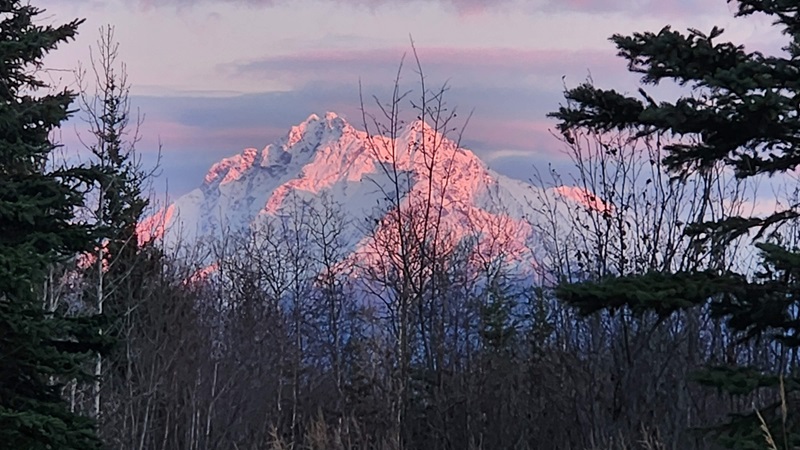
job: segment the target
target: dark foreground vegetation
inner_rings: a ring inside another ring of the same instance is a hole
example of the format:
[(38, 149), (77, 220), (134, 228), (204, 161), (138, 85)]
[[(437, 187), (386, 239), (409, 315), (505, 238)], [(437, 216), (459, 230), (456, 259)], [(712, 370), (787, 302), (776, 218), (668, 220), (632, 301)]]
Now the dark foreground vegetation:
[[(403, 174), (386, 167), (394, 188), (371, 223), (384, 221), (394, 233), (375, 234), (366, 258), (348, 260), (348, 221), (326, 197), (312, 204), (296, 202), (281, 216), (247, 235), (233, 234), (219, 242), (185, 243), (177, 249), (141, 239), (136, 228), (148, 208), (145, 192), (148, 175), (139, 165), (135, 151), (137, 118), (131, 116), (124, 67), (119, 64), (111, 30), (104, 30), (90, 74), (98, 91), (79, 93), (77, 103), (90, 124), (93, 139), (86, 143), (92, 161), (79, 166), (56, 162), (51, 134), (68, 116), (75, 93), (47, 90), (40, 76), (42, 56), (74, 37), (79, 21), (56, 27), (38, 25), (41, 11), (18, 0), (0, 1), (0, 448), (17, 449), (566, 449), (793, 449), (800, 446), (798, 354), (800, 318), (797, 190), (793, 178), (786, 176), (775, 212), (752, 217), (754, 179), (792, 174), (799, 162), (800, 18), (795, 2), (774, 0), (733, 1), (739, 17), (766, 12), (788, 36), (784, 54), (768, 57), (719, 40), (721, 31), (679, 33), (670, 29), (612, 38), (632, 71), (642, 73), (644, 85), (673, 80), (687, 86), (688, 95), (674, 102), (656, 101), (643, 88), (636, 98), (584, 84), (567, 91), (565, 104), (554, 114), (562, 144), (576, 166), (569, 181), (553, 170), (532, 177), (542, 188), (572, 184), (587, 191), (585, 206), (545, 189), (532, 202), (541, 206), (530, 222), (536, 237), (530, 249), (540, 263), (534, 272), (521, 273), (504, 245), (506, 236), (484, 232), (454, 240), (441, 225), (442, 192), (411, 204), (402, 203)], [(421, 89), (410, 109), (445, 135), (452, 131), (454, 115), (420, 74)], [(396, 133), (406, 99), (400, 86), (374, 117), (365, 110), (364, 125), (376, 135)], [(434, 140), (421, 148), (434, 162), (449, 150)], [(431, 170), (428, 177), (451, 175)]]

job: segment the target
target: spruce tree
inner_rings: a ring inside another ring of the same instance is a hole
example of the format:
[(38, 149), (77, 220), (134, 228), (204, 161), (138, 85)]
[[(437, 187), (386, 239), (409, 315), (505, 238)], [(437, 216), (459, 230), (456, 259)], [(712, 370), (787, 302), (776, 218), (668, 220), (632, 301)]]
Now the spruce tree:
[[(549, 115), (559, 120), (558, 128), (569, 141), (573, 129), (588, 129), (594, 131), (631, 130), (640, 136), (668, 136), (666, 163), (678, 183), (687, 174), (722, 167), (743, 179), (792, 173), (800, 164), (800, 6), (796, 0), (728, 0), (737, 6), (737, 18), (766, 13), (789, 39), (781, 54), (771, 55), (746, 50), (744, 46), (719, 40), (724, 31), (716, 27), (706, 33), (691, 29), (684, 33), (665, 27), (658, 32), (635, 33), (631, 36), (615, 35), (611, 38), (632, 72), (641, 74), (644, 86), (670, 80), (689, 88), (690, 92), (673, 101), (656, 102), (642, 87), (636, 97), (585, 83), (564, 93), (568, 103)], [(797, 356), (800, 342), (800, 251), (786, 236), (800, 215), (797, 204), (764, 216), (742, 216), (693, 224), (688, 231), (698, 244), (719, 251), (738, 238), (752, 239), (761, 253), (761, 267), (753, 273), (735, 273), (727, 269), (710, 267), (676, 273), (617, 274), (611, 278), (558, 287), (557, 295), (586, 314), (624, 309), (633, 313), (655, 313), (663, 318), (686, 308), (707, 307), (717, 319), (724, 320), (733, 340), (762, 343), (765, 348)], [(755, 405), (756, 410), (733, 415), (730, 422), (716, 429), (719, 442), (730, 448), (766, 448), (761, 422), (763, 417), (779, 449), (800, 446), (800, 412), (795, 398), (800, 386), (798, 360), (789, 358), (768, 368), (736, 365), (735, 359), (727, 365), (710, 368), (697, 376), (697, 381), (733, 395), (750, 395), (765, 388), (773, 390), (775, 401)], [(781, 385), (786, 394), (784, 403), (775, 392)]]
[[(79, 99), (81, 112), (88, 125), (92, 140), (84, 144), (103, 173), (95, 187), (92, 209), (93, 220), (104, 229), (105, 240), (93, 252), (94, 264), (85, 271), (86, 290), (84, 296), (90, 308), (108, 318), (110, 328), (101, 331), (119, 340), (121, 345), (110, 356), (107, 362), (98, 354), (95, 366), (95, 383), (93, 387), (93, 413), (104, 439), (119, 432), (119, 417), (108, 417), (130, 399), (119, 401), (114, 395), (130, 394), (130, 377), (125, 369), (128, 365), (132, 346), (131, 330), (135, 316), (134, 312), (146, 299), (151, 279), (157, 276), (157, 261), (161, 256), (155, 247), (141, 245), (137, 227), (150, 201), (144, 197), (143, 190), (152, 173), (143, 171), (135, 146), (139, 139), (140, 116), (131, 114), (129, 94), (130, 90), (125, 63), (119, 61), (119, 45), (115, 39), (113, 26), (102, 27), (90, 62), (92, 79), (86, 80), (87, 72), (79, 70), (77, 78), (82, 89)], [(90, 94), (87, 85), (95, 85), (95, 90)]]
[(91, 249), (96, 243), (95, 229), (75, 218), (75, 211), (84, 205), (85, 188), (96, 179), (96, 170), (77, 167), (48, 170), (47, 161), (55, 147), (49, 138), (50, 132), (67, 118), (74, 95), (67, 90), (36, 95), (48, 86), (37, 77), (44, 56), (61, 44), (73, 39), (81, 20), (76, 20), (60, 26), (41, 25), (36, 21), (44, 11), (19, 0), (0, 0), (0, 444), (9, 449), (64, 449), (87, 450), (101, 448), (92, 421), (71, 412), (61, 395), (62, 382), (85, 378), (86, 361), (103, 345), (98, 336), (99, 322), (98, 317), (66, 318), (55, 315), (43, 308), (43, 291), (49, 267), (60, 261)]

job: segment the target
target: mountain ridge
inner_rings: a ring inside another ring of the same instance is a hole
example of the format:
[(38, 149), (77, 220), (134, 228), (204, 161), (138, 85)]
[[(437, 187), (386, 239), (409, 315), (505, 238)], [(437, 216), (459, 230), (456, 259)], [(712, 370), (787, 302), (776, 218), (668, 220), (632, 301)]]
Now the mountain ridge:
[[(518, 260), (532, 262), (532, 249), (536, 244), (532, 227), (527, 219), (534, 214), (542, 191), (529, 184), (506, 177), (492, 170), (471, 151), (461, 147), (421, 120), (404, 125), (395, 139), (358, 130), (336, 113), (329, 112), (323, 115), (312, 114), (304, 121), (290, 128), (285, 136), (261, 149), (247, 148), (212, 165), (199, 186), (142, 223), (140, 234), (146, 239), (163, 238), (168, 246), (189, 242), (221, 239), (227, 234), (253, 231), (267, 219), (287, 214), (293, 203), (312, 203), (325, 195), (351, 223), (347, 232), (351, 246), (347, 251), (358, 257), (367, 258), (376, 238), (393, 230), (385, 224), (386, 215), (399, 203), (401, 208), (432, 206), (436, 209), (435, 220), (450, 237), (451, 245), (467, 235), (481, 236), (479, 240), (492, 242), (490, 254), (501, 253)], [(370, 219), (371, 227), (359, 226)]]

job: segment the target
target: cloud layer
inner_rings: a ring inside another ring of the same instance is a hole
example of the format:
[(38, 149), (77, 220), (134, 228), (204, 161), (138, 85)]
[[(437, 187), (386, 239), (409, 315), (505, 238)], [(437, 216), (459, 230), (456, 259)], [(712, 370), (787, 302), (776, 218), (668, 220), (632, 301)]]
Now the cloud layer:
[[(589, 72), (606, 73), (623, 69), (624, 63), (616, 58), (610, 45), (608, 51), (572, 51), (495, 48), (456, 48), (430, 47), (417, 49), (424, 73), (434, 78), (449, 79), (460, 85), (488, 85), (495, 86), (524, 83), (533, 84), (544, 79), (555, 80), (580, 73), (583, 79)], [(356, 83), (360, 79), (377, 79), (388, 80), (395, 76), (401, 61), (408, 70), (405, 78), (413, 78), (416, 65), (409, 48), (381, 48), (365, 50), (325, 50), (270, 56), (221, 65), (220, 70), (232, 77), (241, 76), (277, 80), (297, 86), (316, 80)]]
[[(55, 17), (88, 17), (79, 41), (71, 44), (47, 65), (69, 70), (96, 38), (91, 31), (108, 22), (116, 24), (122, 53), (134, 86), (134, 103), (147, 115), (140, 150), (152, 156), (160, 139), (164, 146), (162, 166), (174, 193), (182, 193), (198, 183), (209, 164), (247, 147), (264, 147), (313, 112), (337, 111), (359, 127), (359, 81), (367, 99), (374, 95), (387, 100), (402, 56), (406, 54), (403, 88), (411, 89), (419, 87), (407, 36), (414, 35), (429, 87), (437, 88), (448, 81), (447, 103), (463, 112), (476, 111), (462, 141), (492, 166), (507, 175), (528, 179), (534, 166), (558, 160), (560, 145), (547, 131), (554, 123), (545, 115), (558, 107), (564, 86), (573, 86), (591, 75), (600, 86), (635, 92), (637, 77), (627, 73), (607, 38), (611, 33), (657, 28), (668, 22), (679, 28), (693, 26), (702, 29), (722, 16), (730, 17), (723, 0), (269, 0), (40, 0)], [(705, 14), (705, 8), (715, 8), (717, 16)]]
[[(323, 0), (327, 2), (333, 2), (360, 8), (375, 9), (393, 5), (404, 5), (424, 3), (437, 3), (460, 12), (479, 12), (500, 7), (515, 1), (513, 0)], [(188, 6), (193, 4), (210, 3), (216, 3), (221, 4), (230, 3), (256, 7), (269, 7), (286, 5), (293, 0), (134, 0), (146, 7), (169, 6)]]
[[(404, 48), (344, 51), (340, 50), (302, 52), (258, 58), (219, 67), (234, 86), (241, 77), (269, 81), (279, 80), (290, 86), (288, 91), (209, 96), (202, 93), (138, 96), (134, 98), (135, 106), (148, 113), (143, 132), (147, 138), (139, 147), (144, 151), (153, 151), (161, 140), (164, 145), (164, 172), (171, 180), (171, 192), (182, 193), (197, 185), (205, 169), (214, 162), (248, 147), (261, 148), (284, 135), (288, 129), (313, 113), (336, 111), (360, 129), (359, 78), (367, 108), (374, 110), (373, 95), (383, 101), (388, 100)], [(625, 73), (624, 64), (608, 52), (583, 51), (567, 52), (546, 50), (429, 48), (418, 48), (429, 88), (437, 89), (447, 81), (452, 87), (445, 96), (448, 108), (458, 108), (464, 118), (471, 109), (474, 115), (465, 132), (463, 144), (474, 151), (492, 167), (509, 176), (528, 180), (535, 167), (561, 159), (560, 144), (549, 134), (554, 122), (545, 116), (558, 107), (565, 82), (574, 85), (584, 80), (588, 72), (605, 85), (630, 85), (636, 78)], [(401, 81), (403, 90), (410, 90), (409, 98), (401, 105), (410, 115), (412, 108), (409, 101), (419, 95), (419, 81), (413, 60), (407, 55)]]
[[(680, 0), (665, 1), (661, 0), (317, 0), (315, 1), (334, 3), (373, 10), (390, 7), (426, 4), (437, 4), (460, 13), (477, 13), (502, 10), (510, 7), (527, 11), (572, 11), (602, 13), (615, 12), (622, 12), (630, 15), (653, 14), (676, 16), (691, 14), (706, 13), (721, 9), (714, 1)], [(132, 0), (145, 7), (172, 6), (184, 7), (195, 4), (236, 4), (254, 7), (266, 7), (283, 6), (298, 0)]]

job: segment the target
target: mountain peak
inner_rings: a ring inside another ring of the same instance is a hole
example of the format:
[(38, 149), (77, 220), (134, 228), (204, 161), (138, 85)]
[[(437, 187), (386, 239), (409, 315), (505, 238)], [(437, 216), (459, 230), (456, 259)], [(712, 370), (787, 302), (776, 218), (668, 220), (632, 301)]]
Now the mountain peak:
[[(341, 133), (350, 126), (344, 119), (334, 112), (327, 112), (321, 117), (316, 114), (309, 115), (307, 119), (291, 128), (286, 138), (286, 149), (293, 147), (303, 140), (321, 140), (327, 132), (336, 132)], [(310, 135), (314, 136), (309, 139)]]
[(310, 114), (304, 121), (299, 124), (300, 125), (306, 124), (306, 125), (323, 121), (324, 122), (329, 123), (340, 117), (336, 112), (328, 111), (321, 117), (315, 113)]
[(421, 143), (425, 142), (428, 144), (444, 140), (446, 136), (438, 129), (421, 119), (417, 119), (407, 124), (403, 129), (400, 136), (404, 136), (406, 140)]
[(415, 131), (428, 133), (429, 132), (437, 132), (432, 126), (422, 119), (417, 119), (407, 124), (406, 129)]
[[(521, 220), (528, 210), (523, 198), (530, 186), (500, 176), (489, 169), (469, 150), (461, 148), (433, 126), (420, 120), (407, 123), (395, 138), (368, 134), (349, 125), (344, 118), (333, 112), (309, 115), (304, 121), (292, 127), (285, 136), (260, 151), (252, 148), (213, 164), (200, 188), (178, 199), (164, 220), (167, 239), (176, 239), (177, 233), (189, 240), (218, 236), (225, 230), (244, 231), (269, 217), (285, 214), (297, 204), (313, 204), (323, 194), (342, 210), (343, 217), (368, 217), (385, 206), (386, 198), (402, 179), (402, 205), (413, 205), (431, 198), (441, 202), (441, 221), (455, 237), (477, 233), (488, 237), (500, 234), (511, 240), (502, 247), (515, 254), (525, 248), (524, 241), (530, 233)], [(349, 251), (361, 251), (369, 246), (363, 228), (348, 225), (347, 234), (353, 237)], [(394, 164), (399, 178), (393, 180), (391, 171), (385, 170), (387, 164)], [(417, 182), (430, 177), (430, 182)]]
[(302, 122), (298, 125), (308, 124), (312, 123), (317, 122), (321, 119), (319, 117), (316, 113), (312, 113)]

